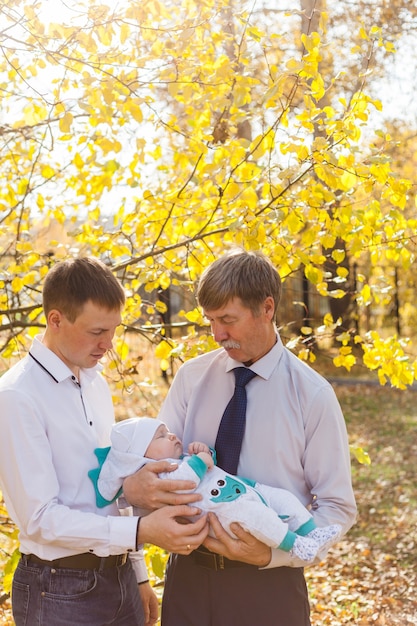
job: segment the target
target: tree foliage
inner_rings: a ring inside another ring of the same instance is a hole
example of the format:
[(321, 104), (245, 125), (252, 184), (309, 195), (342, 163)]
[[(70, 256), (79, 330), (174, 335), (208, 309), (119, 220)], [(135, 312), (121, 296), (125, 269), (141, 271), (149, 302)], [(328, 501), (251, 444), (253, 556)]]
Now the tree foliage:
[[(5, 365), (27, 348), (30, 340), (44, 323), (40, 306), (41, 284), (50, 264), (69, 255), (94, 254), (110, 263), (127, 288), (126, 328), (151, 338), (165, 367), (171, 356), (187, 357), (214, 345), (205, 335), (196, 337), (194, 325), (205, 323), (190, 297), (181, 318), (189, 331), (188, 340), (173, 339), (159, 323), (167, 309), (160, 293), (173, 286), (190, 293), (202, 269), (224, 250), (235, 245), (266, 251), (278, 268), (284, 281), (302, 272), (313, 290), (328, 300), (349, 297), (362, 311), (391, 297), (383, 280), (375, 280), (376, 269), (388, 266), (406, 271), (413, 265), (416, 225), (412, 172), (404, 172), (392, 158), (393, 135), (372, 126), (372, 115), (383, 107), (369, 88), (387, 58), (395, 52), (396, 39), (415, 17), (413, 6), (404, 1), (395, 14), (396, 29), (383, 29), (386, 3), (357, 3), (362, 15), (340, 34), (347, 9), (326, 7), (324, 2), (304, 2), (276, 8), (275, 3), (236, 3), (231, 0), (138, 1), (55, 3), (56, 11), (45, 0), (6, 0), (0, 10), (0, 87), (1, 91), (0, 164), (2, 187), (0, 194), (1, 312), (0, 349)], [(306, 332), (336, 334), (340, 348), (335, 363), (349, 370), (358, 358), (355, 345), (362, 345), (364, 365), (377, 370), (381, 381), (403, 388), (414, 380), (417, 368), (408, 341), (376, 331), (362, 334), (328, 313), (319, 325)], [(118, 337), (111, 366), (121, 387), (132, 384), (138, 367), (123, 334)], [(300, 340), (302, 358), (313, 358), (311, 350)], [(353, 283), (352, 265), (360, 269)]]

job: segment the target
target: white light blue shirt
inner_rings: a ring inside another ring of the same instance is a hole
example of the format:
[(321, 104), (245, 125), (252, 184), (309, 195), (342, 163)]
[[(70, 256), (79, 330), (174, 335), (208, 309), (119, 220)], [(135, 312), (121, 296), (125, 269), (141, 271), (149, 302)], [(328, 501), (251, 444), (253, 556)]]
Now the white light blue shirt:
[[(246, 386), (247, 396), (246, 427), (237, 474), (261, 483), (289, 490), (307, 507), (315, 500), (312, 513), (317, 526), (340, 523), (346, 533), (356, 519), (356, 506), (351, 482), (350, 455), (344, 418), (334, 391), (328, 382), (284, 347), (278, 335), (276, 344), (265, 356), (250, 366), (258, 375)], [(183, 440), (185, 450), (191, 441), (201, 441), (214, 448), (220, 420), (234, 389), (234, 376), (231, 369), (243, 365), (230, 358), (225, 350), (221, 348), (185, 362), (178, 371), (158, 417), (167, 424), (170, 430)], [(274, 549), (270, 566), (298, 566), (303, 565), (286, 553)]]
[[(87, 552), (93, 553), (101, 557), (136, 550), (137, 517), (120, 515), (116, 504), (100, 509), (96, 505), (94, 488), (87, 472), (98, 463), (93, 449), (110, 445), (110, 433), (114, 418), (110, 389), (100, 373), (101, 366), (81, 371), (79, 384), (71, 371), (60, 358), (42, 344), (42, 337), (36, 337), (30, 351), (34, 358), (28, 355), (0, 378), (0, 485), (9, 514), (19, 529), (20, 551), (26, 554), (32, 553), (45, 560), (49, 560)], [(138, 581), (148, 579), (141, 552), (131, 554)]]

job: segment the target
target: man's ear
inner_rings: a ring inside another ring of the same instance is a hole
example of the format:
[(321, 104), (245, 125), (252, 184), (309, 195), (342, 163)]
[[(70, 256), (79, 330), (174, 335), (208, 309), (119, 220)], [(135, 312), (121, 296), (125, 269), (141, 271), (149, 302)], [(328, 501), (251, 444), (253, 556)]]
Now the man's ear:
[(62, 314), (59, 310), (55, 309), (53, 309), (48, 313), (47, 318), (47, 324), (50, 329), (54, 330), (58, 330), (61, 324), (62, 320)]
[(263, 311), (266, 316), (269, 320), (274, 320), (275, 306), (274, 300), (272, 296), (268, 296), (265, 300), (263, 306)]

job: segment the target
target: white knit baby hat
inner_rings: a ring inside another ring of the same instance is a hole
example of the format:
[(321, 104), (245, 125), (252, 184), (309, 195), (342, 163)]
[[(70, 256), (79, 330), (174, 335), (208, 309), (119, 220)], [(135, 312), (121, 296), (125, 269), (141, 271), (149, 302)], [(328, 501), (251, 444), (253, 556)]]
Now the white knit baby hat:
[(136, 417), (127, 419), (119, 422), (113, 427), (111, 435), (111, 443), (113, 448), (120, 452), (131, 453), (143, 457), (156, 431), (164, 422), (157, 419), (144, 416), (146, 417)]
[(136, 417), (121, 421), (112, 427), (111, 438), (111, 448), (101, 468), (97, 484), (100, 494), (109, 501), (113, 499), (122, 486), (124, 478), (134, 473), (143, 466), (145, 462), (144, 455), (156, 431), (164, 423), (157, 419), (149, 417)]

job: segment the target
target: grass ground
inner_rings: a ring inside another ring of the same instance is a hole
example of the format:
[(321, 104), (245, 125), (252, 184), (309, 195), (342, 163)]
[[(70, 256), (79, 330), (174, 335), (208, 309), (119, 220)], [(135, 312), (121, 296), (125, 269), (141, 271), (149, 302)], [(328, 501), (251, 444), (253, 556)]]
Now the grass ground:
[[(359, 509), (358, 522), (345, 539), (332, 549), (325, 562), (306, 571), (312, 610), (312, 625), (317, 626), (338, 626), (347, 624), (385, 626), (417, 624), (417, 512), (416, 508), (417, 492), (416, 458), (417, 452), (417, 392), (412, 390), (400, 391), (371, 384), (352, 384), (347, 382), (333, 384), (344, 411), (351, 443), (368, 449), (372, 462), (370, 466), (360, 465), (356, 460), (352, 461), (353, 481)], [(12, 625), (9, 599), (0, 602), (0, 625)], [(0, 544), (0, 565), (5, 556)], [(3, 594), (0, 583), (0, 601)]]

